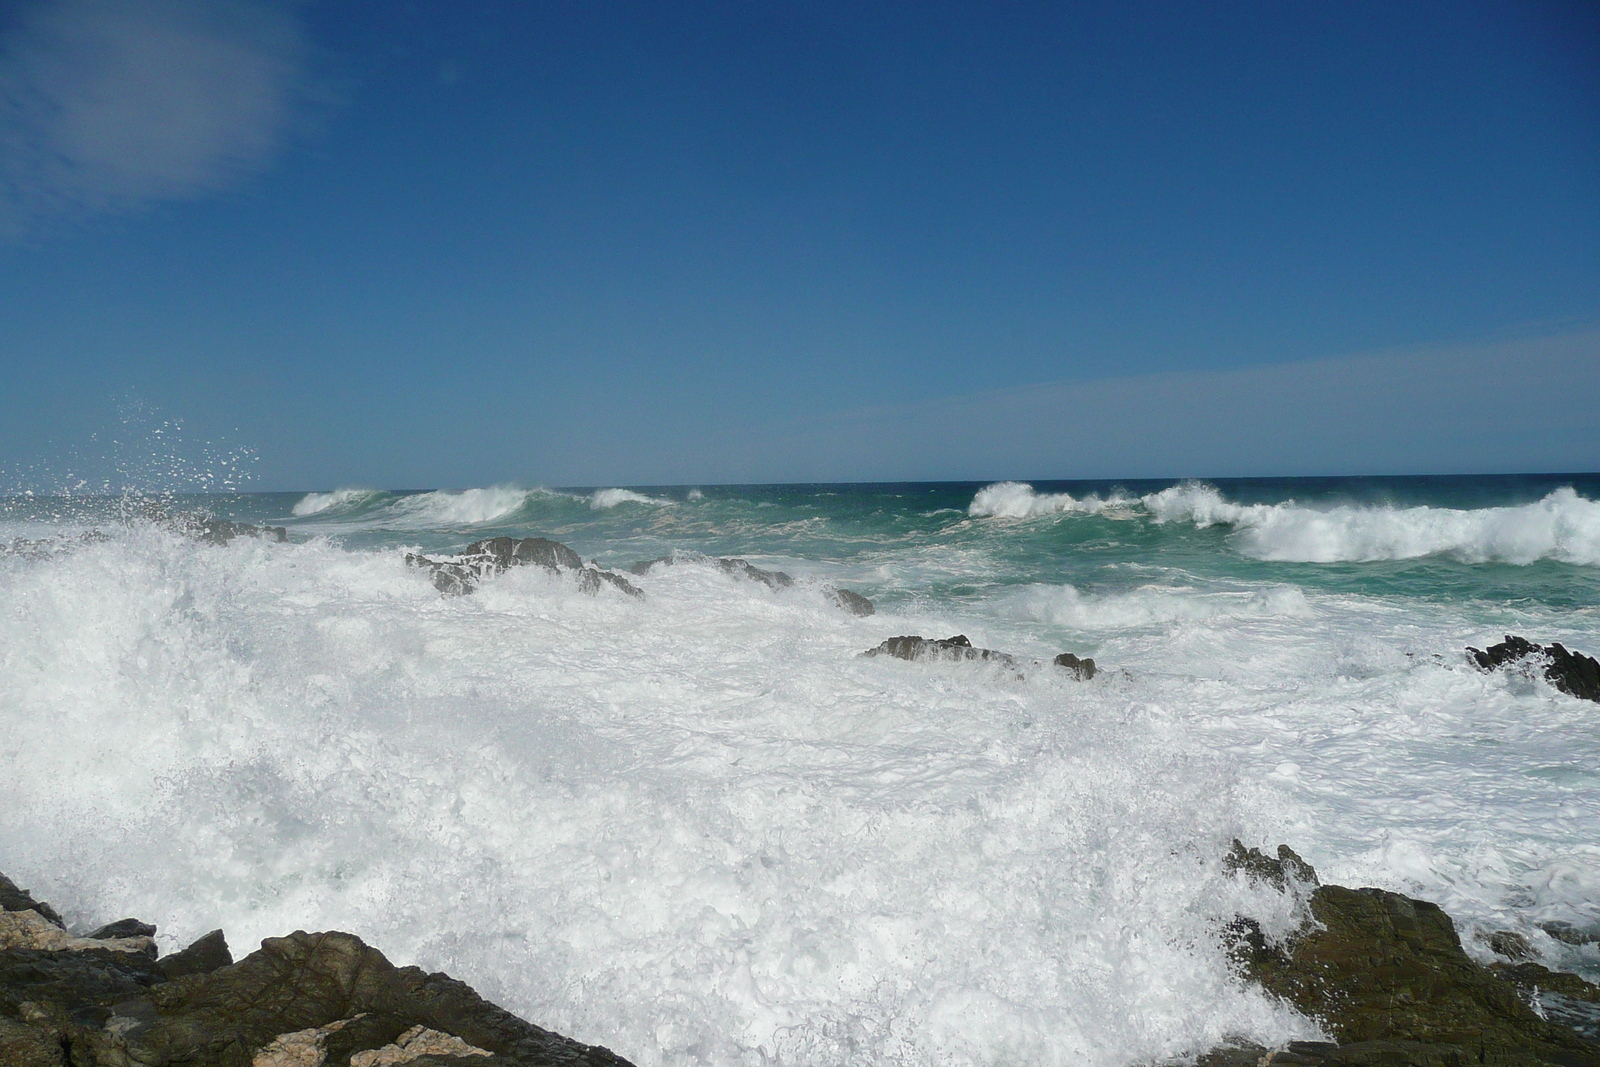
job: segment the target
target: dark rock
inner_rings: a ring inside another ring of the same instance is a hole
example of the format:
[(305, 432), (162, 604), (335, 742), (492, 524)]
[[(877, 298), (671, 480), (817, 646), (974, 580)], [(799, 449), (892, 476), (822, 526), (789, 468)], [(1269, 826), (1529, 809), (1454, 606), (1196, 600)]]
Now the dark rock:
[[(1320, 885), (1308, 897), (1313, 921), (1283, 945), (1269, 945), (1252, 922), (1234, 923), (1234, 953), (1245, 975), (1317, 1020), (1340, 1044), (1306, 1062), (1329, 1064), (1457, 1064), (1472, 1063), (1600, 1065), (1600, 1051), (1573, 1030), (1538, 1017), (1510, 982), (1465, 956), (1451, 919), (1434, 904), (1379, 890)], [(1284, 847), (1277, 861), (1237, 843), (1227, 862), (1264, 881), (1287, 885), (1291, 879), (1310, 884), (1309, 866)]]
[(210, 973), (234, 962), (222, 930), (217, 929), (199, 938), (181, 951), (161, 959), (158, 965), (164, 976), (169, 980), (189, 975)]
[(829, 598), (835, 605), (856, 616), (870, 616), (875, 614), (875, 607), (869, 599), (852, 591), (845, 589), (836, 588), (830, 591)]
[(618, 574), (584, 563), (577, 553), (564, 544), (540, 537), (518, 539), (502, 536), (472, 543), (456, 557), (437, 558), (419, 554), (406, 554), (405, 561), (408, 565), (431, 568), (435, 587), (447, 595), (464, 595), (472, 593), (483, 578), (502, 573), (513, 566), (536, 565), (555, 573), (576, 572), (581, 591), (592, 594), (609, 585), (631, 596), (642, 597), (642, 592)]
[[(96, 948), (57, 951), (0, 949), (0, 1067), (250, 1067), (258, 1052), (283, 1036), (313, 1030), (321, 1053), (315, 1062), (347, 1067), (353, 1053), (383, 1048), (425, 1028), (453, 1036), (492, 1054), (492, 1058), (430, 1054), (409, 1061), (420, 1067), (554, 1067), (629, 1067), (628, 1063), (602, 1047), (584, 1045), (533, 1025), (482, 999), (467, 986), (444, 975), (394, 967), (382, 954), (348, 933), (299, 933), (264, 941), (260, 950), (233, 964), (221, 931), (214, 931), (160, 963), (140, 953)], [(144, 936), (145, 925), (128, 919), (97, 932), (96, 937)], [(0, 875), (0, 895), (7, 904), (37, 904)], [(291, 1050), (273, 1063), (311, 1063)]]
[(1582, 699), (1600, 702), (1600, 662), (1586, 655), (1569, 651), (1559, 643), (1541, 646), (1518, 636), (1506, 635), (1505, 640), (1484, 650), (1469, 647), (1467, 651), (1479, 667), (1486, 671), (1532, 659), (1542, 664), (1545, 678), (1560, 691)]
[(1095, 661), (1091, 658), (1079, 658), (1073, 654), (1064, 652), (1056, 656), (1052, 662), (1056, 666), (1070, 671), (1080, 680), (1092, 679), (1097, 672)]
[(1015, 656), (993, 650), (974, 647), (965, 635), (957, 635), (944, 639), (929, 639), (914, 635), (890, 638), (861, 654), (870, 657), (886, 655), (910, 661), (927, 660), (976, 660), (997, 662), (1010, 666), (1018, 664)]
[(21, 889), (5, 875), (0, 874), (0, 910), (9, 911), (22, 911), (33, 910), (58, 927), (65, 929), (65, 924), (60, 916), (48, 903), (37, 901), (26, 891)]
[(133, 918), (127, 918), (104, 926), (86, 936), (91, 939), (99, 940), (134, 937), (153, 937), (158, 930), (155, 926)]

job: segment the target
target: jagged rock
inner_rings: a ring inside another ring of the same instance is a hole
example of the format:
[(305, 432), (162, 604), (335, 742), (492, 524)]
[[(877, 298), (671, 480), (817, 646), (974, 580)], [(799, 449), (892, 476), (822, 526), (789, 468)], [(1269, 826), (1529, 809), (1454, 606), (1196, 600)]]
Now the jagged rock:
[(847, 589), (835, 588), (829, 592), (829, 599), (838, 607), (856, 616), (870, 616), (875, 614), (875, 606), (868, 598)]
[[(119, 944), (150, 938), (75, 938), (30, 909), (0, 912), (6, 927), (49, 942), (47, 949), (0, 942), (0, 1067), (342, 1067), (355, 1060), (358, 1066), (473, 1067), (504, 1063), (512, 1067), (629, 1067), (628, 1063), (599, 1046), (587, 1046), (529, 1024), (481, 998), (462, 982), (415, 968), (396, 968), (379, 952), (348, 933), (300, 933), (264, 941), (260, 950), (233, 964), (221, 931), (214, 931), (160, 963), (143, 952), (117, 951)], [(8, 904), (38, 903), (0, 876)], [(101, 933), (124, 933), (143, 924), (126, 919)]]
[(199, 938), (184, 949), (161, 959), (158, 966), (168, 980), (194, 974), (208, 974), (234, 962), (222, 930), (218, 928)]
[(126, 918), (102, 927), (86, 936), (91, 939), (117, 939), (135, 937), (154, 937), (157, 931), (157, 927), (134, 918)]
[(638, 597), (643, 594), (624, 578), (610, 571), (585, 564), (575, 551), (561, 543), (540, 537), (518, 539), (503, 536), (474, 542), (456, 556), (439, 558), (419, 554), (406, 554), (405, 561), (408, 565), (431, 568), (435, 587), (447, 595), (464, 595), (472, 593), (483, 578), (502, 573), (513, 566), (536, 565), (555, 573), (573, 572), (577, 574), (580, 591), (593, 594), (605, 585), (610, 585), (628, 595)]
[(1070, 671), (1080, 680), (1092, 679), (1098, 671), (1093, 658), (1079, 658), (1073, 654), (1064, 652), (1056, 656), (1052, 661), (1054, 665)]
[(1505, 635), (1505, 640), (1484, 650), (1468, 647), (1467, 652), (1481, 669), (1488, 671), (1532, 658), (1542, 662), (1544, 677), (1559, 690), (1581, 699), (1600, 702), (1600, 662), (1584, 654), (1571, 652), (1559, 643), (1542, 646), (1515, 635)]
[(35, 900), (29, 892), (21, 889), (5, 875), (0, 874), (0, 911), (12, 912), (35, 911), (57, 926), (64, 928), (65, 924), (59, 914), (47, 903)]
[(25, 949), (51, 951), (79, 951), (93, 949), (142, 953), (154, 958), (157, 950), (153, 938), (147, 934), (118, 937), (75, 937), (36, 911), (0, 912), (0, 950), (13, 949)]
[[(1339, 1042), (1336, 1047), (1293, 1052), (1306, 1058), (1296, 1061), (1274, 1056), (1273, 1063), (1370, 1064), (1559, 1063), (1600, 1067), (1600, 1051), (1569, 1028), (1540, 1018), (1506, 979), (1466, 957), (1450, 917), (1434, 904), (1379, 890), (1326, 885), (1314, 888), (1307, 901), (1313, 921), (1283, 945), (1270, 945), (1249, 920), (1233, 924), (1234, 954), (1245, 975), (1315, 1019)], [(1225, 865), (1280, 887), (1315, 885), (1315, 872), (1283, 845), (1276, 861), (1237, 842)]]
[(910, 661), (927, 660), (977, 660), (998, 662), (1008, 666), (1016, 666), (1017, 658), (1009, 654), (993, 650), (974, 647), (965, 635), (957, 635), (944, 639), (930, 639), (912, 635), (890, 638), (861, 654), (870, 657), (886, 655)]

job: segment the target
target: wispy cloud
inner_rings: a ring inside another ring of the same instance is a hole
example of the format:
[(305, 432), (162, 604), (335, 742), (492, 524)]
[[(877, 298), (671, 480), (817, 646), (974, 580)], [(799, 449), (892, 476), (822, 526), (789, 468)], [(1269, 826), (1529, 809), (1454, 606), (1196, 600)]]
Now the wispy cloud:
[(0, 23), (0, 216), (0, 229), (16, 232), (45, 217), (135, 210), (160, 201), (193, 198), (223, 187), (272, 160), (307, 95), (307, 48), (293, 9), (269, 0), (36, 0)]

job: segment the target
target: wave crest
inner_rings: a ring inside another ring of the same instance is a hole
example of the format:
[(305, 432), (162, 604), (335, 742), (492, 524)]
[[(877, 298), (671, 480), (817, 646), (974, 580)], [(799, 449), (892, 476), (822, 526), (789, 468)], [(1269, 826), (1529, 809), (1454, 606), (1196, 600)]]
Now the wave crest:
[(1191, 482), (1143, 497), (1144, 506), (1156, 522), (1189, 521), (1202, 528), (1213, 524), (1234, 526), (1240, 550), (1257, 559), (1286, 562), (1372, 562), (1448, 554), (1470, 563), (1497, 562), (1525, 565), (1544, 559), (1583, 565), (1600, 565), (1600, 503), (1579, 496), (1571, 487), (1559, 489), (1533, 504), (1467, 510), (1418, 506), (1401, 508), (1350, 506), (1315, 509), (1293, 503), (1241, 505), (1227, 501), (1213, 486)]
[(640, 503), (660, 506), (674, 504), (671, 500), (650, 497), (633, 491), (617, 488), (609, 488), (597, 491), (590, 497), (590, 507), (595, 510), (607, 510), (624, 503)]
[(293, 506), (292, 514), (297, 517), (307, 517), (326, 513), (332, 511), (346, 511), (353, 510), (385, 494), (378, 490), (346, 488), (323, 493), (311, 492)]
[(533, 496), (543, 492), (504, 486), (458, 490), (439, 490), (406, 497), (396, 502), (393, 510), (403, 517), (408, 525), (431, 526), (483, 525), (511, 516), (525, 505)]
[(1068, 493), (1050, 494), (1039, 494), (1028, 483), (1009, 481), (986, 486), (976, 494), (967, 511), (969, 516), (1022, 519), (1065, 513), (1100, 514), (1109, 509), (1125, 507), (1130, 501), (1115, 495), (1104, 500), (1095, 494), (1077, 499)]

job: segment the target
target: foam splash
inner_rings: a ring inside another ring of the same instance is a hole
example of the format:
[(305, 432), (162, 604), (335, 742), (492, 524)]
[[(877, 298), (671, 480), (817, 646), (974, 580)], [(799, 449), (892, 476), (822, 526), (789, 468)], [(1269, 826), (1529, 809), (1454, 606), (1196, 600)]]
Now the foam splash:
[(1244, 591), (1201, 591), (1193, 589), (1149, 585), (1124, 593), (1088, 597), (1069, 584), (1057, 586), (1031, 586), (1008, 597), (1008, 608), (1019, 617), (1085, 631), (1118, 630), (1222, 619), (1283, 617), (1304, 619), (1314, 612), (1303, 591), (1291, 585)]
[(330, 544), (197, 546), (150, 528), (47, 564), (0, 571), (0, 677), (12, 742), (0, 756), (0, 836), (11, 869), (76, 914), (138, 914), (160, 924), (167, 947), (221, 924), (238, 945), (293, 928), (348, 928), (398, 958), (448, 970), (544, 1025), (613, 1047), (641, 1064), (1118, 1064), (1191, 1054), (1234, 1032), (1272, 1040), (1315, 1034), (1315, 1026), (1237, 984), (1216, 937), (1222, 921), (1239, 906), (1271, 916), (1282, 900), (1229, 881), (1215, 863), (1241, 818), (1226, 763), (1201, 756), (1174, 725), (1111, 696), (1115, 712), (1049, 675), (997, 695), (992, 671), (925, 670), (857, 658), (881, 624), (841, 615), (817, 597), (754, 598), (691, 567), (653, 584), (648, 600), (586, 595), (538, 569), (505, 573), (468, 598), (443, 599), (393, 552), (346, 552)]
[(1444, 553), (1469, 563), (1500, 562), (1523, 565), (1546, 559), (1582, 565), (1600, 565), (1600, 503), (1581, 497), (1571, 488), (1558, 489), (1537, 502), (1527, 505), (1464, 510), (1421, 506), (1401, 508), (1348, 506), (1314, 509), (1292, 503), (1241, 505), (1226, 500), (1213, 486), (1191, 482), (1144, 497), (1143, 504), (1156, 522), (1188, 521), (1202, 527), (1215, 524), (1230, 525), (1237, 531), (1237, 546), (1248, 555), (1270, 561), (1331, 563), (1408, 559)]
[(380, 491), (365, 489), (345, 488), (323, 493), (310, 492), (293, 506), (292, 514), (297, 517), (306, 517), (328, 513), (354, 510), (385, 495)]
[(596, 491), (590, 498), (590, 507), (595, 510), (607, 510), (625, 503), (636, 503), (661, 506), (675, 503), (670, 500), (650, 497), (633, 491), (617, 488), (609, 488)]
[(1098, 514), (1127, 507), (1129, 501), (1117, 496), (1103, 499), (1096, 495), (1076, 498), (1069, 494), (1041, 494), (1036, 492), (1030, 484), (1008, 481), (987, 486), (977, 493), (968, 508), (969, 516), (1015, 519), (1025, 519), (1056, 514)]

